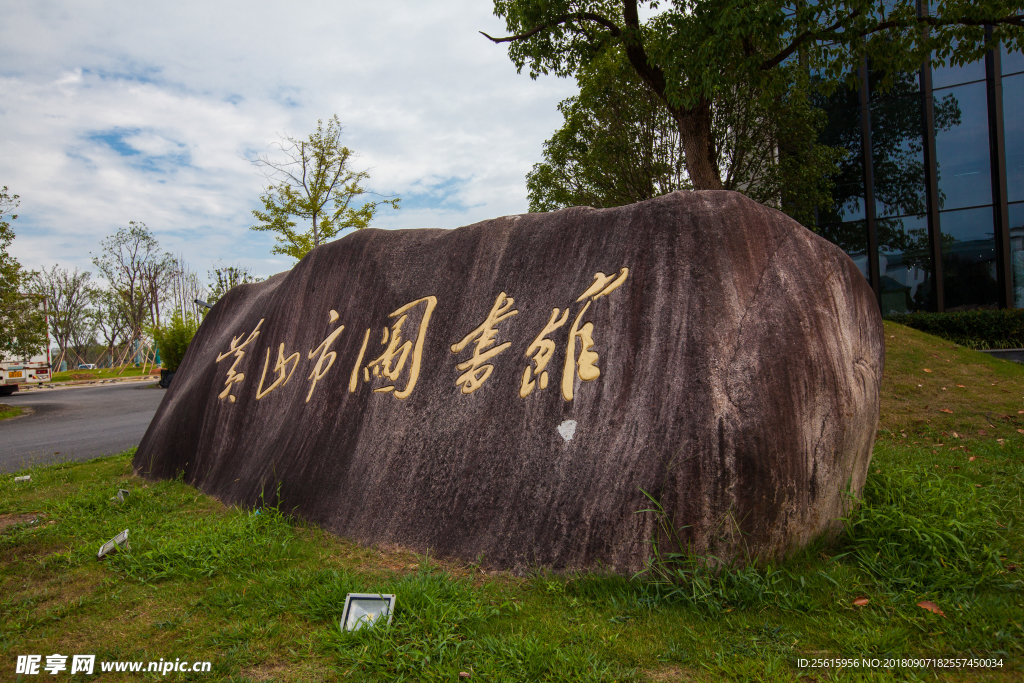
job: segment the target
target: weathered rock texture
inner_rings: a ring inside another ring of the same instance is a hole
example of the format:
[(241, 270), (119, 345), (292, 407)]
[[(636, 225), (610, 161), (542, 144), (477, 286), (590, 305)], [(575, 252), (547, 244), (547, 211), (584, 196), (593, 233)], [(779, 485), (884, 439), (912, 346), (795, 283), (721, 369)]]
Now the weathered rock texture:
[[(226, 502), (253, 505), (280, 495), (281, 505), (345, 537), (486, 562), (490, 566), (607, 567), (626, 572), (642, 567), (658, 528), (643, 490), (656, 498), (693, 549), (729, 556), (746, 553), (775, 557), (834, 527), (865, 479), (878, 418), (884, 341), (878, 308), (862, 275), (842, 251), (778, 212), (731, 192), (693, 192), (608, 210), (584, 208), (495, 219), (455, 230), (362, 231), (318, 248), (289, 272), (229, 291), (204, 320), (137, 453), (134, 467), (147, 477), (178, 476)], [(412, 341), (404, 366), (390, 363), (394, 380), (372, 374), (400, 316), (391, 313), (417, 300), (399, 330), (400, 342)], [(510, 343), (477, 368), (482, 385), (461, 377), (480, 339), (459, 343), (494, 313), (493, 342), (479, 347), (483, 354)], [(532, 341), (567, 311), (566, 320), (551, 333), (546, 389), (541, 387)], [(563, 383), (569, 336), (573, 347), (570, 381)], [(408, 391), (418, 341), (420, 362), (414, 386)], [(524, 370), (535, 387), (524, 399)]]

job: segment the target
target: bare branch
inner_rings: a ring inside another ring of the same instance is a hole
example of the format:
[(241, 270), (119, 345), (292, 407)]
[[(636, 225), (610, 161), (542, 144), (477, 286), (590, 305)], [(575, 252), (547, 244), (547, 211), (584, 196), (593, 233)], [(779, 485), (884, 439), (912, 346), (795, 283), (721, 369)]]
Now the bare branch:
[(575, 21), (588, 21), (596, 23), (609, 30), (612, 36), (621, 37), (622, 29), (612, 21), (598, 14), (587, 12), (570, 14), (561, 15), (522, 34), (500, 38), (495, 38), (482, 31), (480, 33), (496, 44), (521, 40), (531, 37), (536, 34), (559, 25)]

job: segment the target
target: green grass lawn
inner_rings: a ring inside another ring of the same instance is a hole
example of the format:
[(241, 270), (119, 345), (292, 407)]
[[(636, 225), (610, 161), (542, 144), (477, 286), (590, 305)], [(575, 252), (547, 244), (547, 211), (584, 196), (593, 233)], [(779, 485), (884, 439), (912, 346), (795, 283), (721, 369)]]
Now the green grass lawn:
[[(526, 576), (484, 572), (478, 567), (420, 556), (394, 548), (362, 547), (265, 508), (258, 512), (225, 507), (179, 481), (147, 482), (131, 475), (130, 452), (106, 459), (31, 469), (32, 482), (15, 484), (11, 475), (0, 476), (0, 678), (12, 681), (18, 654), (96, 654), (98, 660), (210, 660), (213, 671), (203, 674), (170, 673), (168, 680), (235, 681), (457, 681), (463, 671), (474, 681), (631, 681), (1020, 680), (1024, 671), (1024, 502), (1024, 368), (971, 352), (903, 327), (886, 324), (888, 350), (882, 422), (863, 500), (840, 538), (807, 549), (784, 563), (709, 574), (690, 558), (678, 558), (637, 577), (533, 572)], [(973, 657), (999, 660), (1001, 669), (847, 669), (841, 672), (797, 668), (799, 657)], [(398, 606), (391, 626), (343, 635), (337, 621), (347, 592), (395, 592)], [(101, 543), (127, 527), (132, 549), (101, 562), (95, 556)], [(110, 673), (109, 680), (158, 680), (163, 676)], [(111, 499), (120, 487), (132, 491), (124, 504)], [(61, 680), (107, 679), (63, 673)], [(931, 601), (941, 615), (917, 605)]]
[[(120, 367), (89, 370), (80, 370), (74, 369), (63, 372), (54, 373), (51, 382), (61, 382), (79, 380), (88, 380), (107, 379), (121, 377), (136, 377), (144, 374), (141, 366), (137, 368), (130, 366), (121, 371)], [(160, 375), (159, 366), (155, 370), (150, 363), (146, 368), (145, 375)]]
[(0, 404), (0, 421), (18, 416), (22, 414), (23, 410), (21, 407), (4, 404)]

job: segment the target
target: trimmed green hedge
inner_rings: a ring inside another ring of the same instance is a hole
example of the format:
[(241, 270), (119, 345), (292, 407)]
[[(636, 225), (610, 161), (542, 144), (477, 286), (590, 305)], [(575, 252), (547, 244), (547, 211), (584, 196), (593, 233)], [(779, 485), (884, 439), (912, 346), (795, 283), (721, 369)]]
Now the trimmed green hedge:
[(885, 316), (887, 320), (900, 324), (937, 336), (968, 348), (981, 349), (1024, 348), (1024, 309), (1004, 309), (1000, 310), (984, 310), (938, 313), (916, 313)]

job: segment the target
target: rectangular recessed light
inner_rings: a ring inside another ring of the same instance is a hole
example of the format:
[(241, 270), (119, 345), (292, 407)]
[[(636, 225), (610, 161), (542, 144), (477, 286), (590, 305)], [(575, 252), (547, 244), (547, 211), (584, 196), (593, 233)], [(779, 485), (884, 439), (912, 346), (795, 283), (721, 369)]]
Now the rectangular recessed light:
[(101, 559), (107, 555), (120, 549), (128, 549), (128, 530), (126, 529), (110, 540), (102, 545), (98, 552), (98, 558)]
[(371, 627), (381, 623), (390, 624), (392, 619), (396, 595), (392, 594), (376, 594), (350, 593), (346, 597), (343, 613), (340, 623), (341, 631), (354, 631), (364, 627)]

